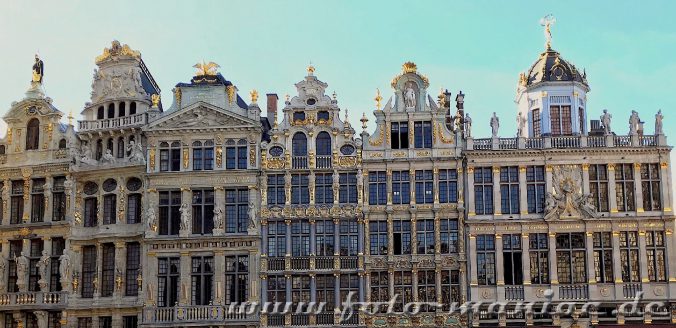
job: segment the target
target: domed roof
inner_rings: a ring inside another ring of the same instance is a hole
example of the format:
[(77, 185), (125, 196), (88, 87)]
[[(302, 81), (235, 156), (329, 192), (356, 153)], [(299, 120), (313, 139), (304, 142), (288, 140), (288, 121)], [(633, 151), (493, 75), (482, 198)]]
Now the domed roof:
[(550, 48), (543, 52), (530, 68), (527, 73), (521, 73), (519, 84), (522, 86), (529, 86), (544, 82), (557, 82), (561, 81), (568, 82), (578, 82), (588, 87), (588, 85), (585, 72), (580, 73), (574, 65), (563, 59), (557, 51)]

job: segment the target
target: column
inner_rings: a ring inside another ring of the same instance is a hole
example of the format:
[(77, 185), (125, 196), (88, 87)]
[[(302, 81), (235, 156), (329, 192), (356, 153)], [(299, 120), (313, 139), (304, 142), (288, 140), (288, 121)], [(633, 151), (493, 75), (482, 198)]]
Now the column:
[(291, 268), (291, 253), (292, 249), (291, 234), (291, 220), (289, 219), (285, 219), (286, 230), (285, 241), (286, 245), (285, 262), (285, 270), (290, 270)]
[[(249, 300), (252, 301), (259, 301), (260, 299), (261, 286), (258, 285), (261, 284), (262, 286), (262, 280), (255, 279), (260, 275), (259, 270), (261, 267), (261, 259), (258, 255), (258, 249), (251, 249), (248, 254), (249, 258), (249, 271), (248, 273), (250, 278), (249, 289), (250, 287)], [(221, 288), (222, 295), (224, 295), (225, 283), (224, 281)], [(225, 261), (225, 254), (223, 254), (223, 257)]]
[[(339, 310), (341, 306), (340, 289), (340, 274), (338, 273), (334, 273), (334, 301), (335, 303), (334, 314), (337, 312), (339, 315)], [(338, 322), (338, 320), (335, 321)]]
[(504, 267), (503, 248), (503, 244), (502, 235), (495, 233), (495, 243), (496, 275), (496, 283), (497, 289), (496, 300), (503, 300), (505, 295), (504, 292), (504, 287), (505, 283), (504, 276)]
[[(149, 306), (153, 306), (157, 304), (155, 298), (157, 294), (158, 290), (156, 285), (157, 281), (156, 278), (158, 274), (158, 261), (156, 253), (148, 251), (146, 256), (141, 256), (141, 260), (145, 259), (146, 261), (142, 268), (143, 271), (142, 276), (146, 282), (145, 286), (139, 285), (139, 289), (143, 289), (146, 293), (145, 298)], [(142, 297), (142, 295), (139, 291), (139, 297)]]
[(530, 257), (529, 250), (530, 252), (529, 237), (529, 233), (521, 233), (522, 240), (521, 244), (522, 248), (522, 267), (523, 285), (531, 285), (530, 266)]
[[(71, 259), (72, 263), (71, 270), (73, 273), (73, 277), (68, 277), (71, 284), (65, 289), (62, 283), (62, 289), (66, 290), (70, 290), (72, 287), (72, 293), (69, 297), (78, 298), (81, 296), (82, 277), (81, 273), (79, 275), (75, 275), (76, 272), (81, 272), (82, 269), (82, 245), (70, 243), (70, 247), (72, 251), (71, 255)], [(75, 283), (77, 280), (77, 284)]]
[[(3, 267), (7, 268), (8, 266), (8, 262), (10, 258), (9, 253), (9, 241), (5, 240), (1, 240), (3, 241), (0, 241), (0, 261), (2, 261), (5, 266)], [(7, 281), (7, 274), (2, 274), (4, 275), (0, 275), (0, 286), (4, 286), (6, 288), (2, 290), (6, 291)]]
[(525, 166), (519, 166), (519, 197), (520, 215), (528, 215), (528, 206), (527, 185), (526, 181), (527, 177), (526, 175), (527, 167)]
[(583, 195), (590, 193), (589, 178), (589, 164), (587, 163), (583, 163), (582, 166), (582, 185)]
[(315, 218), (311, 218), (309, 219), (310, 231), (310, 244), (309, 246), (310, 256), (313, 257), (316, 255), (316, 222)]
[(333, 219), (334, 227), (334, 270), (336, 269), (340, 269), (340, 230), (339, 223), (340, 223), (339, 219), (335, 218)]
[(417, 256), (417, 227), (416, 223), (417, 221), (417, 217), (416, 212), (412, 212), (411, 215), (411, 254), (415, 256), (416, 254)]
[(494, 211), (494, 215), (502, 215), (501, 208), (501, 204), (500, 181), (500, 166), (492, 166), (493, 180), (493, 199)]
[(262, 274), (260, 275), (261, 283), (261, 304), (265, 304), (268, 301), (267, 298), (268, 285), (267, 276), (266, 274)]
[(52, 191), (54, 181), (52, 176), (49, 175), (45, 177), (45, 187), (43, 192), (44, 196), (44, 207), (45, 205), (43, 221), (46, 222), (52, 222), (53, 205), (52, 207), (53, 202)]
[(409, 169), (409, 173), (410, 193), (410, 204), (412, 205), (416, 204), (416, 195), (415, 190), (416, 188), (415, 171), (414, 169)]
[(587, 230), (586, 235), (586, 243), (585, 241), (586, 246), (587, 278), (591, 289), (591, 285), (597, 283), (595, 273), (594, 261), (593, 240), (593, 232)]
[[(434, 166), (433, 171), (433, 189), (434, 197), (433, 195), (434, 204), (438, 204), (439, 202), (439, 168)], [(434, 143), (435, 139), (433, 139)]]
[(392, 205), (392, 170), (387, 168), (386, 173), (386, 179), (387, 199), (387, 205), (390, 206)]
[[(214, 291), (213, 304), (219, 305), (223, 303), (223, 298), (225, 287), (224, 275), (222, 272), (219, 274), (214, 274), (214, 283), (213, 287)], [(215, 250), (214, 253), (214, 268), (226, 268), (225, 257), (225, 252), (221, 250)], [(249, 253), (250, 269), (253, 267), (254, 258)], [(256, 279), (251, 279), (250, 283), (253, 285)], [(253, 287), (249, 290), (252, 292), (255, 290)]]
[(365, 274), (362, 272), (358, 272), (359, 282), (359, 302), (365, 302), (365, 297), (366, 293), (365, 286)]
[(620, 240), (619, 236), (620, 232), (616, 231), (612, 231), (612, 239), (613, 259), (614, 257), (613, 266), (613, 275), (616, 283), (623, 283), (622, 276), (622, 268), (621, 261), (619, 261), (620, 255), (620, 250), (619, 246)]
[(639, 258), (640, 272), (641, 282), (645, 283), (649, 282), (648, 271), (648, 267), (646, 247), (646, 239), (645, 235), (647, 232), (639, 230), (638, 236), (639, 246)]
[(413, 302), (417, 302), (419, 298), (418, 291), (418, 273), (417, 264), (413, 264), (413, 267), (411, 271), (412, 275), (412, 296)]
[(468, 216), (472, 216), (476, 215), (475, 209), (474, 188), (474, 167), (468, 167), (467, 170), (467, 202)]
[(669, 162), (661, 162), (660, 164), (661, 170), (660, 174), (661, 180), (660, 184), (662, 197), (661, 198), (663, 205), (662, 207), (664, 212), (672, 212), (672, 202), (671, 187), (671, 177), (669, 167)]
[(549, 235), (549, 245), (548, 243), (549, 251), (549, 261), (550, 277), (550, 281), (552, 285), (558, 285), (558, 279), (556, 249), (556, 232), (549, 232), (548, 237)]
[(189, 251), (181, 251), (180, 254), (180, 284), (179, 288), (180, 292), (179, 297), (179, 305), (189, 305), (191, 302), (191, 294), (190, 290), (191, 284), (191, 257)]
[(635, 163), (634, 166), (634, 173), (636, 204), (636, 212), (638, 213), (642, 213), (644, 212), (643, 203), (642, 182), (641, 177), (641, 164), (639, 163)]
[(609, 163), (607, 164), (608, 178), (608, 187), (609, 209), (610, 213), (618, 213), (617, 204), (616, 193), (615, 170), (615, 164)]
[(9, 225), (10, 219), (10, 200), (11, 180), (7, 178), (3, 180), (3, 187), (0, 191), (2, 193), (1, 197), (3, 202), (3, 211), (0, 221), (0, 225)]
[(261, 222), (261, 257), (264, 257), (264, 255), (267, 255), (268, 243), (267, 237), (268, 231), (268, 224), (267, 219), (262, 219)]
[(477, 290), (478, 282), (478, 275), (476, 253), (477, 248), (476, 243), (476, 235), (470, 232), (469, 237), (469, 251), (470, 257), (469, 255), (470, 275), (470, 300), (474, 301), (479, 300), (478, 289)]
[(387, 213), (387, 217), (388, 245), (388, 257), (390, 257), (394, 255), (393, 253), (394, 249), (393, 226), (393, 220), (392, 215), (391, 213)]

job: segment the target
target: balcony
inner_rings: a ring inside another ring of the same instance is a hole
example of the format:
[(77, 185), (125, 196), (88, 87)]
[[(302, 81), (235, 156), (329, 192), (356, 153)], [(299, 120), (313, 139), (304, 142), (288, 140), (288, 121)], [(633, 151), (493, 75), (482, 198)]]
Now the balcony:
[(100, 130), (107, 129), (117, 129), (141, 126), (145, 125), (147, 121), (145, 113), (141, 113), (128, 116), (107, 119), (84, 121), (78, 121), (78, 127), (80, 132)]
[(293, 156), (292, 159), (292, 169), (308, 169), (308, 157), (306, 156)]
[(321, 271), (338, 269), (347, 270), (354, 270), (358, 269), (359, 261), (357, 256), (296, 256), (294, 257), (271, 257), (264, 260), (267, 261), (267, 271), (271, 272), (276, 271), (283, 271), (287, 270), (294, 271)]
[(588, 285), (584, 284), (572, 284), (568, 285), (559, 285), (559, 298), (569, 300), (585, 300), (589, 298), (589, 292)]
[(228, 306), (214, 305), (208, 305), (206, 306), (188, 306), (166, 307), (146, 307), (143, 311), (143, 320), (144, 324), (179, 324), (202, 323), (234, 324), (240, 325), (244, 322), (254, 322), (258, 321), (258, 315), (239, 312), (239, 307), (232, 312)]
[(615, 135), (597, 136), (578, 135), (576, 136), (552, 136), (532, 138), (485, 138), (477, 139), (467, 138), (466, 150), (501, 150), (524, 149), (567, 149), (590, 148), (598, 148), (613, 147), (618, 148), (641, 147), (651, 147), (666, 146), (666, 139), (664, 135), (635, 135), (619, 136)]
[(524, 287), (522, 286), (505, 286), (504, 290), (505, 294), (505, 299), (508, 300), (524, 300)]
[(332, 156), (317, 156), (316, 159), (316, 168), (319, 169), (327, 169), (332, 167)]
[(44, 307), (53, 308), (63, 307), (67, 302), (67, 293), (63, 292), (20, 292), (18, 293), (8, 293), (0, 294), (0, 308), (6, 308), (19, 307), (23, 308), (28, 307), (42, 308)]
[(642, 291), (642, 284), (640, 283), (624, 283), (622, 288), (623, 292), (623, 297), (626, 299), (634, 299), (640, 291), (641, 293)]

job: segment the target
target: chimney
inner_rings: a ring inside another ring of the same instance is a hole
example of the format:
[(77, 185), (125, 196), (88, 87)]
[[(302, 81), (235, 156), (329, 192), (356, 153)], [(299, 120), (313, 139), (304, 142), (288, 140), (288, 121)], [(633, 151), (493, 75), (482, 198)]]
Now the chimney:
[(266, 94), (267, 98), (267, 118), (271, 125), (274, 125), (276, 119), (278, 98), (277, 94), (273, 93), (268, 93), (270, 94)]

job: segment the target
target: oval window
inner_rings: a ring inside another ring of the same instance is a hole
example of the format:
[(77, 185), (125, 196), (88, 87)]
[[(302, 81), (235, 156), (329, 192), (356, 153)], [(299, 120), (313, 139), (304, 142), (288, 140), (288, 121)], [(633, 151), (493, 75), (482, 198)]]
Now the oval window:
[(270, 155), (274, 157), (278, 157), (282, 155), (283, 154), (283, 150), (282, 147), (278, 146), (273, 146), (269, 151)]
[(315, 105), (316, 103), (316, 99), (312, 98), (308, 98), (306, 101), (306, 104), (309, 105)]
[(104, 181), (103, 186), (103, 190), (106, 192), (110, 192), (114, 191), (117, 186), (117, 181), (113, 179), (108, 179)]
[(142, 183), (140, 179), (135, 177), (131, 177), (127, 182), (127, 189), (132, 192), (137, 191), (142, 187)]
[(86, 195), (92, 195), (97, 193), (98, 191), (98, 185), (94, 182), (89, 181), (91, 182), (86, 182), (84, 185), (83, 190)]
[(355, 151), (355, 147), (351, 145), (345, 145), (341, 147), (340, 150), (343, 155), (352, 155)]

